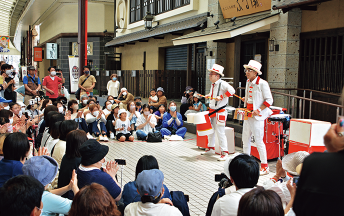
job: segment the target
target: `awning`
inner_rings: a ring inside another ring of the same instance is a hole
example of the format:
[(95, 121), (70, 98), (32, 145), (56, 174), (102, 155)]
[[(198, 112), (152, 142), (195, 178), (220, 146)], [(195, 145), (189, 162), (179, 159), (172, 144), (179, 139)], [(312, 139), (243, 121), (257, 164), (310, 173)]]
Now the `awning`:
[(329, 1), (331, 0), (289, 0), (287, 1), (285, 0), (281, 2), (276, 2), (271, 8), (275, 10), (282, 9), (284, 13), (294, 8), (299, 8), (303, 9), (304, 8), (306, 9), (308, 5), (313, 4), (313, 5), (319, 3)]
[(272, 14), (268, 13), (268, 14), (265, 13), (263, 14), (235, 20), (235, 25), (233, 25), (233, 22), (229, 22), (222, 24), (218, 25), (218, 29), (216, 26), (209, 27), (205, 29), (195, 32), (173, 39), (173, 45), (179, 45), (196, 43), (208, 41), (218, 40), (230, 38), (258, 29), (275, 22), (279, 20), (279, 14)]
[(112, 40), (104, 45), (107, 47), (114, 46), (127, 43), (141, 40), (150, 38), (151, 37), (159, 36), (170, 33), (192, 28), (199, 26), (203, 23), (207, 21), (207, 13), (203, 13), (195, 16), (180, 20), (161, 25), (159, 25), (151, 30), (143, 30), (117, 37)]

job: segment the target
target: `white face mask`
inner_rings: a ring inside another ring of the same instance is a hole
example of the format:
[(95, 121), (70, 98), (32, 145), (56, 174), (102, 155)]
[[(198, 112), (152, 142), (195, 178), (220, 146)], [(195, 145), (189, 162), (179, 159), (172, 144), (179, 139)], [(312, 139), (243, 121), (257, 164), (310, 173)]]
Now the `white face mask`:
[(50, 76), (55, 76), (56, 75), (56, 71), (52, 71), (50, 74), (52, 75)]
[(13, 118), (11, 118), (9, 119), (11, 126), (13, 123)]
[(93, 114), (96, 118), (99, 114), (99, 111), (94, 111)]
[(58, 107), (58, 109), (59, 113), (63, 113), (63, 107)]
[(73, 110), (78, 110), (78, 105), (74, 105), (73, 108)]
[(86, 105), (88, 100), (83, 100), (83, 104)]
[(108, 100), (113, 104), (114, 104), (114, 100)]
[(9, 110), (10, 108), (11, 107), (7, 106), (3, 108), (6, 110)]
[(150, 111), (144, 111), (144, 114), (148, 116), (150, 113)]
[(13, 74), (12, 73), (12, 70), (6, 70), (6, 74), (9, 75)]
[(125, 96), (127, 95), (127, 92), (124, 92), (122, 93), (124, 97)]
[(23, 112), (22, 111), (21, 109), (18, 114), (21, 118)]
[(111, 110), (111, 106), (112, 106), (110, 103), (108, 106), (107, 104), (107, 109), (110, 110)]
[(25, 112), (25, 108), (21, 108), (22, 113), (24, 113)]
[(136, 109), (135, 108), (135, 105), (131, 105), (130, 108), (132, 110)]

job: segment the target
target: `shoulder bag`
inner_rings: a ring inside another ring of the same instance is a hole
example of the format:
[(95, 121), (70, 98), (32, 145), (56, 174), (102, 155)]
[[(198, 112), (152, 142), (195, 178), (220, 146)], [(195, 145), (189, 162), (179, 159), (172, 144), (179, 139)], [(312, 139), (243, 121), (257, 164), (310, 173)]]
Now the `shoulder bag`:
[[(81, 90), (79, 87), (75, 93), (76, 98), (79, 100), (80, 100), (80, 94)], [(81, 83), (81, 87), (83, 85), (90, 76), (86, 77), (85, 80)]]

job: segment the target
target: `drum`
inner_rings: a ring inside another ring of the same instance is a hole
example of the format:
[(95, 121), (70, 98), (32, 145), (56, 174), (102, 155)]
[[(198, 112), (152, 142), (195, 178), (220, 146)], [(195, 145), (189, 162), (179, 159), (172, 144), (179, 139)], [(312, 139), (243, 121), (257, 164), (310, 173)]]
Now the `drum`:
[(187, 123), (194, 123), (194, 116), (198, 113), (191, 113), (187, 114)]
[(203, 136), (212, 134), (214, 131), (211, 124), (209, 115), (209, 111), (203, 111), (205, 112), (196, 113), (196, 115), (194, 117), (194, 124), (197, 124), (197, 132), (199, 136)]
[(235, 111), (234, 115), (234, 119), (241, 120), (247, 120), (249, 116), (247, 115), (249, 114), (247, 109), (243, 108), (237, 108)]
[(283, 123), (283, 130), (287, 130), (289, 127), (291, 115), (289, 114), (277, 114), (275, 115), (271, 115), (269, 118), (270, 121), (279, 121)]

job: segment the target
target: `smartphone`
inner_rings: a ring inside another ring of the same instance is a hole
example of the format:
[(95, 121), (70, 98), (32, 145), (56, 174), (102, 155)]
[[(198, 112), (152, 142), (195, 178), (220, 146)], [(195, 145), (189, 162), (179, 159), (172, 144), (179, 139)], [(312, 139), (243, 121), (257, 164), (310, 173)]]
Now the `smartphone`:
[(59, 72), (57, 72), (56, 75), (59, 76), (62, 74)]
[(299, 178), (300, 177), (294, 177), (293, 180), (293, 184), (294, 182), (297, 186)]
[(126, 165), (126, 160), (122, 159), (114, 159), (117, 164), (118, 162), (118, 165)]

